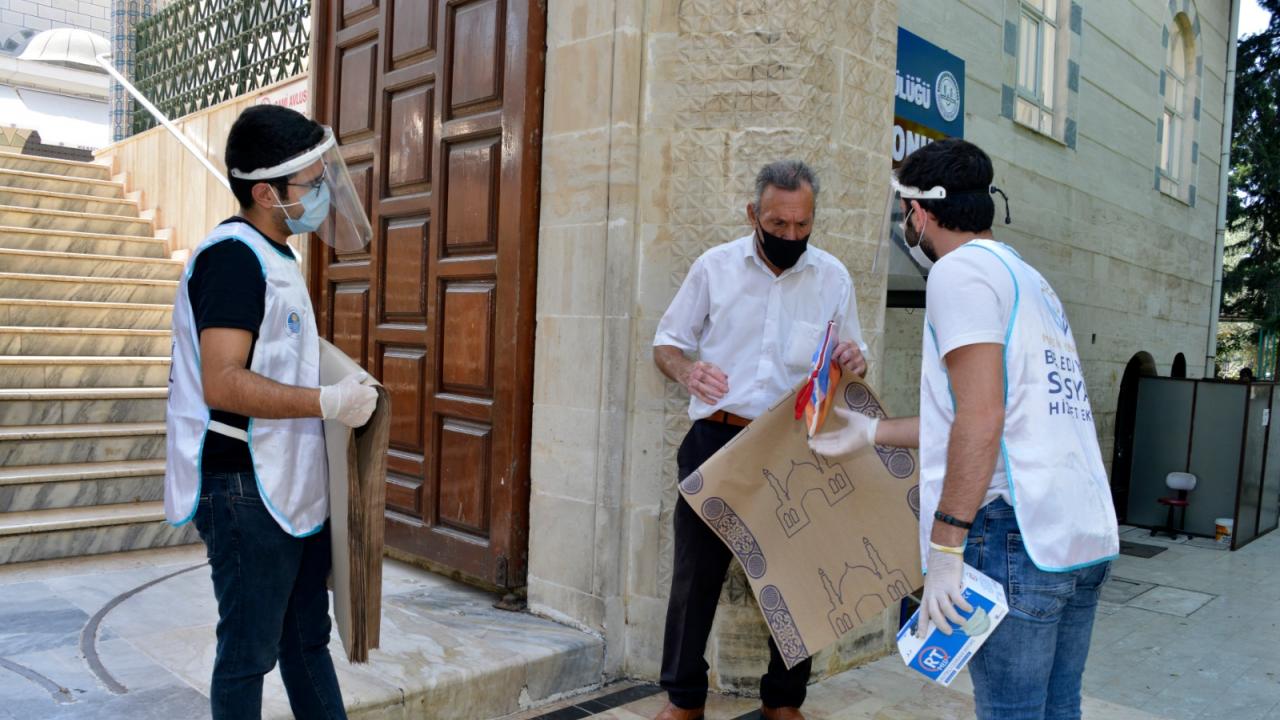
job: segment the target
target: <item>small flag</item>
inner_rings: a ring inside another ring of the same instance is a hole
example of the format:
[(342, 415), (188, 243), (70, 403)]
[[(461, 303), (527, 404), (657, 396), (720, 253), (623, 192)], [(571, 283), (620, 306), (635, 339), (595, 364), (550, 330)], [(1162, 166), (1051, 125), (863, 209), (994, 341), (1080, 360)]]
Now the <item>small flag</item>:
[(839, 383), (841, 372), (833, 357), (836, 344), (836, 330), (834, 321), (828, 323), (826, 332), (821, 343), (813, 355), (811, 370), (806, 383), (797, 394), (795, 413), (796, 420), (803, 418), (808, 436), (812, 437), (819, 432), (831, 406), (832, 394)]

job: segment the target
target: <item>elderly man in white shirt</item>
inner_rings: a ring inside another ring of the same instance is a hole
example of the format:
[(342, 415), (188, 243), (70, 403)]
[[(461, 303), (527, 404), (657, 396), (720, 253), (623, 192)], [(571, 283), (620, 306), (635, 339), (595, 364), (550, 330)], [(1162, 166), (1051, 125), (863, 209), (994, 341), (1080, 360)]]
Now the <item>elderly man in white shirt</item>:
[[(654, 361), (663, 373), (689, 390), (692, 425), (678, 452), (679, 480), (693, 472), (749, 423), (803, 381), (829, 322), (834, 321), (840, 335), (834, 358), (847, 371), (864, 376), (866, 364), (853, 282), (845, 266), (829, 253), (809, 245), (819, 184), (815, 173), (801, 161), (780, 161), (764, 166), (756, 177), (756, 201), (747, 205), (746, 216), (753, 233), (707, 251), (696, 260), (661, 321), (654, 340)], [(733, 555), (681, 497), (674, 512), (674, 568), (665, 632), (661, 682), (670, 700), (656, 720), (695, 720), (702, 717), (708, 686), (705, 650), (721, 588)], [(773, 641), (769, 641), (771, 664), (760, 685), (763, 717), (769, 720), (804, 718), (798, 709), (805, 699), (810, 661), (787, 669)]]

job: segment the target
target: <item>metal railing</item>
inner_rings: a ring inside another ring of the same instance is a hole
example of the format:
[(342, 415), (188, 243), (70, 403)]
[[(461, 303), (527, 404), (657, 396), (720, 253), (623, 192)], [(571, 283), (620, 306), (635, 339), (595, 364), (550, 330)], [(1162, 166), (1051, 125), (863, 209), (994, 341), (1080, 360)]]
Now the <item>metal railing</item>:
[[(137, 87), (166, 113), (177, 118), (234, 98), (286, 78), (299, 75), (307, 69), (310, 46), (310, 0), (178, 0), (138, 24), (133, 76)], [(134, 133), (154, 127), (150, 114), (138, 110), (131, 119)]]
[(158, 122), (166, 129), (223, 185), (230, 191), (230, 186), (226, 177), (209, 161), (207, 151), (196, 146), (189, 137), (173, 124), (167, 116), (160, 110), (126, 78), (112, 66), (110, 54), (105, 53), (96, 57), (98, 64), (103, 68)]

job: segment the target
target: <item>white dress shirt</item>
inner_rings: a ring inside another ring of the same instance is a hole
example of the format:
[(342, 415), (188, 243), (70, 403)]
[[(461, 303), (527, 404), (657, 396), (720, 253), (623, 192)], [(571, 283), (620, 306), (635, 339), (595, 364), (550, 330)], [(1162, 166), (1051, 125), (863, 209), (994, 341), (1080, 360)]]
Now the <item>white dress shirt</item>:
[(812, 356), (821, 341), (829, 321), (835, 320), (841, 341), (853, 341), (866, 352), (859, 323), (853, 282), (845, 266), (829, 253), (810, 245), (795, 265), (776, 277), (757, 253), (754, 235), (749, 235), (708, 250), (696, 260), (660, 322), (653, 345), (669, 345), (718, 367), (727, 375), (729, 391), (713, 406), (691, 395), (689, 413), (695, 421), (722, 409), (749, 419), (755, 419), (803, 381), (810, 370)]

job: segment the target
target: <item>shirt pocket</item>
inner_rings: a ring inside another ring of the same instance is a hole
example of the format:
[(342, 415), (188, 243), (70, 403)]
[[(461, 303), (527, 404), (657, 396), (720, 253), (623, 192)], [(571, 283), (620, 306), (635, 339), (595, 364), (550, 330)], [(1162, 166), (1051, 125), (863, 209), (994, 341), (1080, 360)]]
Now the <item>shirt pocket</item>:
[(822, 339), (824, 328), (816, 324), (802, 321), (797, 321), (792, 323), (783, 359), (786, 366), (794, 370), (806, 370), (811, 367), (813, 355)]

